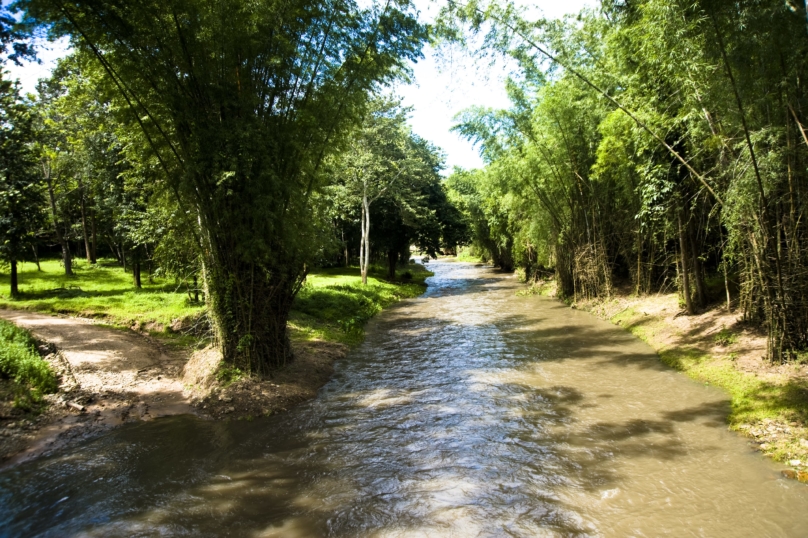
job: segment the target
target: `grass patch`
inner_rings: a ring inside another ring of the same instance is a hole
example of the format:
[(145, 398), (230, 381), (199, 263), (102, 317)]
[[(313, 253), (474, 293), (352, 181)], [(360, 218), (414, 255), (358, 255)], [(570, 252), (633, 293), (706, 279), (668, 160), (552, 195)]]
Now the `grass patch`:
[(23, 409), (29, 410), (41, 401), (44, 394), (55, 392), (57, 388), (56, 378), (50, 367), (41, 357), (37, 351), (37, 343), (28, 331), (20, 328), (11, 323), (0, 320), (0, 376), (13, 382), (11, 397), (14, 399), (14, 406)]
[(397, 280), (392, 282), (384, 279), (385, 271), (380, 268), (373, 268), (369, 273), (367, 286), (362, 285), (358, 268), (336, 268), (320, 270), (308, 276), (307, 281), (296, 298), (290, 320), (293, 338), (303, 340), (319, 339), (339, 342), (352, 345), (360, 342), (364, 335), (363, 325), (380, 311), (402, 299), (416, 297), (423, 293), (426, 287), (424, 280), (433, 274), (422, 266), (413, 264), (397, 273)]
[(546, 281), (542, 280), (542, 281), (535, 282), (525, 289), (519, 291), (515, 294), (520, 297), (533, 296), (553, 296), (556, 290), (556, 285), (555, 281)]
[(725, 327), (724, 326), (714, 338), (715, 343), (720, 346), (725, 347), (737, 343), (738, 339), (737, 335), (732, 332)]
[[(0, 275), (0, 308), (24, 309), (53, 314), (66, 314), (101, 319), (114, 328), (128, 328), (134, 325), (168, 327), (177, 319), (197, 319), (206, 312), (205, 306), (191, 303), (185, 289), (168, 280), (155, 277), (151, 283), (145, 278), (141, 290), (133, 288), (131, 273), (127, 273), (113, 260), (102, 260), (95, 266), (74, 259), (74, 277), (66, 277), (58, 259), (41, 262), (42, 271), (38, 271), (35, 263), (20, 264), (20, 296), (14, 300), (7, 294), (9, 279), (8, 274)], [(355, 345), (363, 339), (365, 322), (386, 307), (402, 299), (420, 296), (425, 290), (425, 279), (433, 274), (420, 264), (411, 264), (398, 271), (394, 281), (386, 280), (386, 268), (371, 267), (367, 286), (362, 286), (358, 267), (323, 269), (311, 273), (295, 301), (290, 319), (291, 338), (303, 340), (319, 339)], [(199, 338), (191, 335), (155, 333), (164, 344), (182, 348), (198, 346)]]
[(137, 323), (145, 324), (152, 323), (167, 327), (175, 320), (198, 316), (205, 310), (204, 305), (191, 304), (185, 289), (166, 279), (155, 278), (150, 283), (144, 274), (142, 290), (134, 288), (131, 273), (126, 273), (114, 260), (102, 260), (94, 266), (80, 260), (74, 260), (74, 277), (65, 276), (59, 260), (47, 260), (41, 262), (42, 271), (38, 271), (36, 265), (29, 263), (21, 264), (19, 275), (20, 285), (20, 296), (13, 300), (9, 295), (9, 274), (0, 275), (0, 308), (24, 309), (54, 314), (66, 314), (103, 319), (113, 325), (127, 327)]

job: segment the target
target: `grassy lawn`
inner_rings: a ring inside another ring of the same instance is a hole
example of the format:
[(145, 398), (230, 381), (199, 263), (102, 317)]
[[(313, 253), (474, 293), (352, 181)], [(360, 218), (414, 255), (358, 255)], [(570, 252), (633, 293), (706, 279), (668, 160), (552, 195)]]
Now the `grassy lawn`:
[(131, 273), (125, 273), (117, 263), (111, 260), (102, 260), (95, 267), (80, 260), (74, 260), (74, 277), (66, 277), (58, 260), (48, 260), (41, 263), (42, 271), (38, 271), (36, 265), (29, 263), (21, 264), (19, 278), (21, 296), (14, 301), (9, 295), (9, 274), (3, 273), (0, 277), (0, 307), (99, 318), (112, 325), (128, 327), (138, 322), (144, 325), (150, 323), (168, 326), (175, 320), (198, 316), (205, 310), (203, 305), (190, 303), (187, 293), (171, 281), (155, 278), (151, 282), (145, 273), (142, 278), (143, 289), (134, 289)]
[(361, 341), (365, 322), (386, 307), (402, 299), (416, 297), (422, 294), (426, 287), (424, 280), (432, 274), (422, 266), (411, 264), (408, 268), (397, 271), (397, 279), (395, 283), (385, 280), (386, 272), (380, 268), (372, 268), (369, 274), (367, 286), (362, 286), (358, 268), (337, 268), (320, 270), (309, 275), (306, 283), (296, 299), (290, 322), (292, 338), (301, 340), (320, 339), (345, 343), (351, 345)]
[[(205, 306), (191, 302), (185, 289), (166, 279), (143, 277), (143, 288), (138, 290), (133, 287), (131, 273), (126, 273), (114, 260), (104, 260), (93, 266), (80, 260), (75, 261), (73, 277), (66, 277), (58, 259), (41, 262), (42, 272), (32, 263), (21, 264), (19, 278), (21, 295), (17, 300), (9, 297), (9, 274), (0, 274), (0, 308), (22, 309), (54, 314), (64, 314), (95, 318), (117, 327), (130, 327), (136, 324), (158, 333), (178, 319), (194, 319), (205, 313)], [(350, 344), (357, 343), (362, 340), (364, 323), (379, 311), (403, 298), (415, 297), (425, 292), (424, 280), (432, 274), (420, 265), (411, 264), (408, 268), (399, 270), (395, 283), (385, 280), (386, 272), (381, 268), (371, 268), (368, 286), (362, 286), (358, 267), (319, 270), (310, 274), (295, 303), (290, 322), (291, 338), (301, 340), (322, 339)], [(190, 345), (191, 341), (174, 335), (175, 344)]]

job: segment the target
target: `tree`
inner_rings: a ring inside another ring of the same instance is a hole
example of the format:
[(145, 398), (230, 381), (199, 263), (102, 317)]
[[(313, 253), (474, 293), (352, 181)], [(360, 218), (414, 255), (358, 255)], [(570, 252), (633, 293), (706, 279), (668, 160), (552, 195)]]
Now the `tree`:
[(37, 160), (33, 148), (33, 117), (31, 104), (20, 98), (18, 84), (5, 80), (0, 80), (0, 260), (9, 263), (11, 272), (10, 291), (12, 297), (19, 295), (18, 280), (18, 263), (30, 247), (34, 238), (34, 234), (42, 223), (42, 210), (44, 202), (37, 172)]
[(407, 148), (409, 132), (406, 127), (406, 110), (402, 109), (398, 101), (386, 97), (374, 101), (364, 122), (351, 136), (348, 148), (339, 158), (334, 172), (342, 180), (338, 188), (345, 197), (356, 199), (361, 208), (361, 218), (360, 222), (361, 234), (359, 254), (360, 272), (363, 284), (367, 285), (367, 277), (371, 256), (370, 240), (371, 206), (385, 195), (395, 196), (400, 194), (408, 179), (421, 163), (411, 155)]
[(225, 360), (246, 372), (265, 373), (291, 359), (286, 327), (290, 307), (312, 256), (312, 196), (323, 182), (322, 161), (341, 147), (346, 131), (361, 115), (371, 92), (402, 74), (406, 61), (417, 58), (426, 35), (407, 0), (392, 1), (362, 8), (347, 0), (310, 1), (182, 0), (170, 3), (144, 0), (130, 2), (21, 0), (16, 5), (26, 10), (27, 20), (50, 27), (54, 33), (73, 35), (75, 46), (89, 49), (106, 72), (107, 86), (116, 88), (118, 100), (128, 106), (128, 122), (140, 128), (143, 141), (162, 169), (162, 178), (192, 227), (204, 268), (211, 316)]

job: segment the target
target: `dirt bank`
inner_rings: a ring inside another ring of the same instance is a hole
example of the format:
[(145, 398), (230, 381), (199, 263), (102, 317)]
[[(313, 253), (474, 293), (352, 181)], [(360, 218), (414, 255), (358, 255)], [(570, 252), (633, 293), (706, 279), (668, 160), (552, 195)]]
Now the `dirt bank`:
[(189, 368), (189, 354), (170, 350), (145, 335), (100, 325), (81, 318), (56, 317), (24, 311), (0, 310), (1, 317), (31, 331), (37, 339), (47, 343), (42, 350), (60, 377), (59, 393), (47, 396), (47, 406), (40, 415), (24, 414), (5, 404), (0, 409), (0, 463), (9, 466), (59, 449), (69, 444), (126, 422), (180, 414), (193, 414), (205, 418), (246, 419), (274, 414), (315, 396), (317, 391), (330, 377), (334, 360), (344, 356), (347, 347), (325, 342), (294, 343), (295, 361), (268, 380), (243, 379), (226, 384), (214, 378), (219, 357), (211, 350), (198, 351), (191, 361), (193, 368)]
[(693, 316), (684, 315), (675, 293), (642, 297), (620, 296), (611, 299), (580, 302), (572, 305), (625, 328), (646, 342), (657, 351), (663, 361), (698, 381), (718, 386), (728, 391), (731, 399), (732, 412), (729, 418), (729, 427), (750, 438), (750, 446), (788, 466), (785, 475), (808, 482), (808, 366), (801, 364), (773, 364), (766, 359), (766, 336), (758, 328), (741, 322), (739, 313), (727, 311), (725, 306), (718, 306)]

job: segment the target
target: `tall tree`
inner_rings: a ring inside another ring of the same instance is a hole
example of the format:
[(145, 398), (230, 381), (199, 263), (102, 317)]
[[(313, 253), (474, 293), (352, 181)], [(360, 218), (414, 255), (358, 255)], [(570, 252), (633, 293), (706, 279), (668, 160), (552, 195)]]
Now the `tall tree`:
[(72, 35), (76, 46), (85, 47), (93, 53), (130, 111), (129, 120), (141, 128), (143, 138), (163, 170), (163, 178), (195, 229), (196, 241), (203, 263), (216, 335), (226, 360), (245, 371), (265, 373), (291, 359), (286, 325), (292, 302), (311, 257), (311, 196), (322, 183), (321, 162), (341, 145), (346, 129), (358, 119), (372, 90), (401, 74), (407, 61), (418, 57), (426, 33), (408, 0), (397, 0), (361, 7), (349, 0), (312, 1), (180, 0), (176, 2), (92, 0), (21, 0), (15, 5), (26, 10), (27, 20), (49, 26), (54, 33)]
[(42, 212), (44, 201), (37, 171), (37, 160), (34, 151), (34, 136), (32, 105), (20, 98), (18, 84), (5, 80), (0, 80), (0, 259), (10, 265), (10, 292), (12, 297), (19, 295), (18, 278), (18, 263), (30, 249), (36, 231), (42, 223)]

